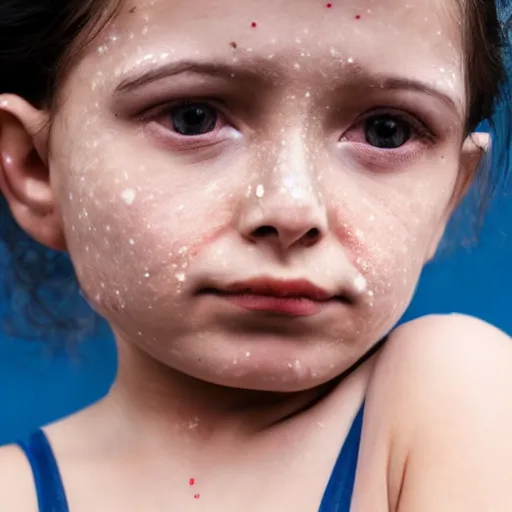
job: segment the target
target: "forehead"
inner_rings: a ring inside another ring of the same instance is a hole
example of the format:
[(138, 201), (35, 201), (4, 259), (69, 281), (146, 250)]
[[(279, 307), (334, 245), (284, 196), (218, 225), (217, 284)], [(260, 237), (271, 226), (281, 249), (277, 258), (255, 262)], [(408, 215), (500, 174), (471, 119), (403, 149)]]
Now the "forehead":
[[(457, 51), (449, 51), (449, 57), (454, 57), (460, 49), (460, 10), (456, 0), (425, 0), (421, 2), (405, 2), (401, 0), (335, 0), (331, 2), (320, 0), (260, 0), (256, 2), (246, 2), (238, 0), (195, 0), (184, 2), (173, 0), (129, 0), (124, 2), (115, 23), (117, 30), (127, 32), (137, 43), (163, 37), (176, 43), (193, 43), (194, 48), (206, 48), (213, 50), (228, 41), (239, 40), (241, 44), (257, 43), (261, 45), (290, 42), (312, 46), (328, 43), (338, 47), (342, 46), (354, 51), (362, 46), (380, 55), (390, 54), (394, 57), (408, 52), (408, 45), (425, 46), (441, 56), (454, 46)], [(397, 42), (408, 40), (407, 46), (396, 47)], [(389, 42), (389, 47), (382, 47), (382, 41)]]
[(89, 52), (87, 62), (104, 77), (109, 75), (117, 79), (130, 71), (140, 71), (160, 61), (194, 60), (235, 63), (239, 66), (279, 68), (281, 72), (308, 73), (328, 79), (336, 79), (361, 69), (388, 76), (394, 75), (435, 85), (462, 106), (464, 89), (460, 15), (461, 11), (456, 0), (430, 0), (405, 2), (401, 0), (263, 0), (254, 3), (237, 0), (193, 0), (185, 2), (173, 0), (128, 0), (123, 3), (119, 13)]

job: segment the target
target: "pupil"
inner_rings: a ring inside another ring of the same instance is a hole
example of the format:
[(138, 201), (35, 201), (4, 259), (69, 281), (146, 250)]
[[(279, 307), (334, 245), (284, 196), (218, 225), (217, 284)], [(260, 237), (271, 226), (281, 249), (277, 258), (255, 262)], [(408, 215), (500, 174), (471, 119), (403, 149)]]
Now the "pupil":
[(173, 125), (174, 128), (179, 134), (187, 136), (195, 136), (205, 134), (211, 132), (215, 127), (217, 123), (217, 115), (214, 109), (207, 105), (197, 104), (192, 105), (182, 106), (177, 107), (171, 112)]
[(365, 124), (366, 140), (370, 145), (380, 148), (391, 149), (400, 147), (408, 141), (411, 135), (411, 129), (407, 123), (394, 119), (388, 116), (381, 116), (368, 119)]

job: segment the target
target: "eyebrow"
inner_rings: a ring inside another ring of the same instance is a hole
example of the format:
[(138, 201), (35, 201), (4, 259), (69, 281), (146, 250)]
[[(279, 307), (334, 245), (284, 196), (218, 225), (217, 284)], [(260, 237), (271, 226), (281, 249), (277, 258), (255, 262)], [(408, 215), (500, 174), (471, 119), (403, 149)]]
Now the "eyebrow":
[[(115, 94), (128, 93), (156, 81), (184, 73), (192, 73), (200, 75), (229, 78), (235, 77), (258, 82), (274, 80), (282, 75), (275, 66), (270, 67), (267, 59), (252, 58), (249, 62), (236, 65), (219, 62), (190, 60), (186, 59), (165, 64), (143, 72), (128, 72), (126, 76), (116, 88)], [(398, 90), (415, 91), (436, 98), (450, 108), (459, 113), (460, 108), (455, 100), (448, 94), (424, 81), (392, 75), (375, 74), (366, 69), (360, 68), (354, 71), (355, 78), (354, 82), (385, 90)]]
[[(436, 87), (429, 85), (428, 83), (412, 79), (397, 77), (383, 77), (380, 81), (377, 77), (378, 86), (383, 89), (392, 90), (401, 90), (416, 91), (436, 98), (450, 108), (458, 112), (459, 112), (460, 108), (452, 97)], [(375, 77), (370, 77), (372, 82), (375, 82)]]
[(255, 60), (247, 64), (237, 66), (224, 63), (205, 62), (190, 60), (183, 60), (169, 63), (141, 73), (134, 72), (131, 76), (129, 71), (126, 77), (116, 88), (116, 93), (130, 92), (141, 87), (162, 79), (178, 75), (184, 73), (194, 73), (198, 75), (204, 75), (231, 78), (235, 76), (247, 79), (260, 81), (277, 77), (278, 73), (271, 73), (268, 66), (268, 62), (265, 62), (265, 73), (261, 72), (263, 61)]

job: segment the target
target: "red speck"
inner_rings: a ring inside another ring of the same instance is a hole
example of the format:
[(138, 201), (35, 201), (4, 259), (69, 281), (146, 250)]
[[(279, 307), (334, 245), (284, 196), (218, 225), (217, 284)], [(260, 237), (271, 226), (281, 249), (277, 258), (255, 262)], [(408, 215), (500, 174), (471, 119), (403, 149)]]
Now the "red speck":
[(328, 8), (332, 8), (332, 3), (327, 3), (326, 6)]
[(356, 15), (355, 18), (356, 20), (360, 20), (361, 19), (361, 15)]
[(231, 41), (233, 42), (230, 42), (230, 46), (234, 49), (238, 48), (237, 47), (237, 43), (235, 41)]
[(252, 28), (256, 28), (257, 27), (257, 23), (253, 21), (251, 24), (251, 26)]
[(193, 486), (195, 484), (195, 480), (194, 478), (190, 478), (189, 483), (190, 486)]
[(200, 494), (195, 494), (194, 497), (194, 499), (200, 499)]

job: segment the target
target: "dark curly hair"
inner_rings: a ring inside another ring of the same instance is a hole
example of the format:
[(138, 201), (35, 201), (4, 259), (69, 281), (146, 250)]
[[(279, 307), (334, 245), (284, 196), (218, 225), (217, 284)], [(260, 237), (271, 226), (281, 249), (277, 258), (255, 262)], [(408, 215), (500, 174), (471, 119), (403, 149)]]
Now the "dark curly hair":
[[(12, 93), (20, 96), (41, 108), (54, 109), (60, 84), (81, 51), (120, 6), (120, 0), (1, 0), (0, 12), (0, 93)], [(72, 265), (66, 254), (53, 251), (43, 247), (28, 237), (14, 222), (4, 198), (0, 194), (0, 269), (4, 273), (1, 278), (10, 329), (7, 333), (59, 342), (76, 339), (92, 332), (100, 325), (100, 321), (81, 298)], [(493, 147), (493, 162), (479, 171), (484, 199), (490, 196), (492, 187), (508, 168), (509, 110), (506, 64), (511, 63), (508, 52), (508, 39), (504, 37), (503, 24), (509, 30), (509, 23), (500, 24), (499, 15), (512, 10), (506, 0), (462, 0), (461, 10), (468, 96), (466, 131), (469, 135), (483, 122), (488, 122), (498, 136)]]

